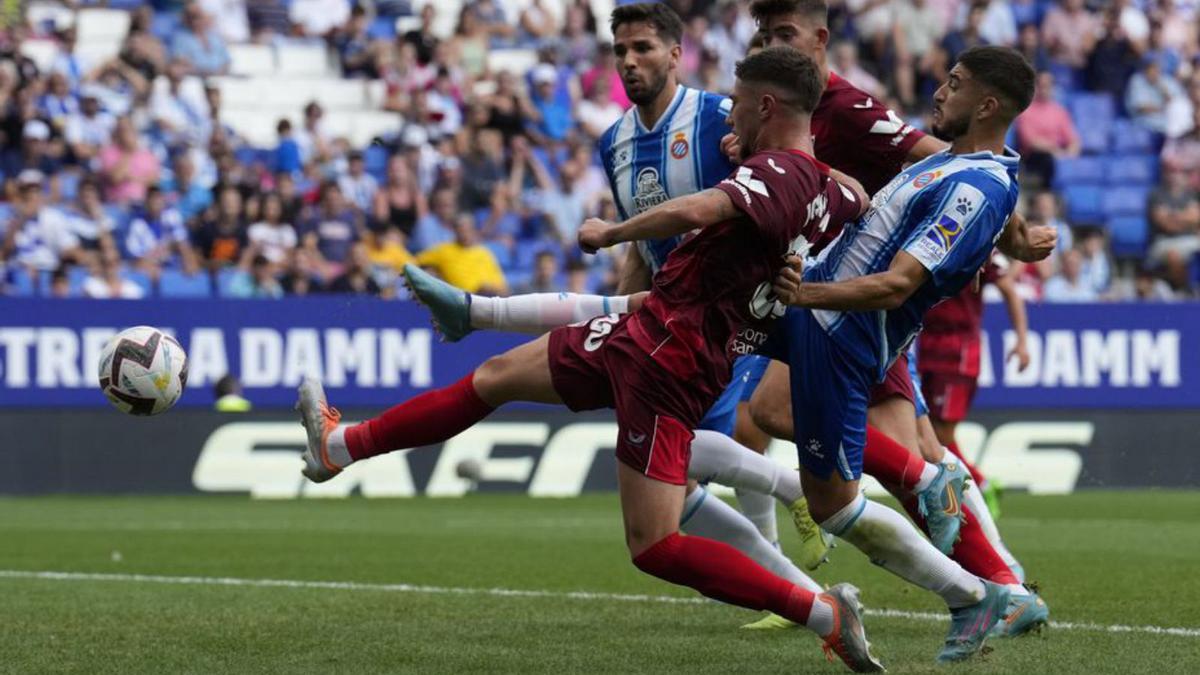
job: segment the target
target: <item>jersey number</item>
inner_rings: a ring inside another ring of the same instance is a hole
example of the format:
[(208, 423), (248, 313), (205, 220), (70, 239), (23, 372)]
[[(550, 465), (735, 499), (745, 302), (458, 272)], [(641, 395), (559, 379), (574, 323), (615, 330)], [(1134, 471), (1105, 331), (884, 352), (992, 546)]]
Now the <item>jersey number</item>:
[(771, 318), (778, 318), (784, 315), (786, 308), (775, 295), (770, 281), (765, 281), (758, 286), (749, 304), (749, 309), (752, 316), (759, 320)]
[(587, 352), (594, 352), (600, 348), (605, 338), (610, 335), (619, 320), (620, 316), (614, 312), (610, 314), (595, 318), (589, 323), (589, 335), (585, 338), (584, 347)]

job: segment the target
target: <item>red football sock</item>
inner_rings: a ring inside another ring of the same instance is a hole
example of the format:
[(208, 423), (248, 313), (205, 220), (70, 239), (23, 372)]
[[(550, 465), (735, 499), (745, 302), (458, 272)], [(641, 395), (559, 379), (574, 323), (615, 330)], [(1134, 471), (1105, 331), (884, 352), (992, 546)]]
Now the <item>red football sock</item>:
[(973, 480), (977, 486), (983, 487), (986, 483), (986, 478), (972, 463), (965, 459), (958, 447), (956, 441), (946, 446), (948, 450), (954, 454), (963, 464), (967, 469), (971, 475)]
[(925, 466), (923, 458), (911, 452), (900, 443), (872, 427), (868, 426), (863, 458), (863, 471), (884, 483), (901, 486), (906, 490), (912, 490), (916, 485)]
[[(1008, 566), (994, 548), (983, 532), (976, 517), (967, 509), (962, 510), (967, 519), (962, 524), (960, 530), (960, 540), (949, 557), (960, 564), (967, 571), (977, 576), (999, 584), (1019, 584), (1019, 581)], [(902, 500), (902, 504), (912, 519), (924, 532), (928, 533), (927, 525), (920, 514), (916, 497), (910, 496)]]
[(815, 595), (810, 591), (795, 585), (771, 573), (735, 548), (715, 540), (673, 533), (654, 544), (633, 559), (633, 563), (642, 571), (671, 583), (691, 587), (706, 596), (726, 603), (756, 610), (767, 610), (800, 624), (807, 623)]
[(386, 411), (379, 416), (347, 429), (345, 433), (346, 446), (352, 459), (358, 460), (397, 450), (439, 443), (460, 433), (493, 412), (494, 408), (480, 398), (473, 385), (473, 372), (457, 382), (444, 388), (424, 393)]

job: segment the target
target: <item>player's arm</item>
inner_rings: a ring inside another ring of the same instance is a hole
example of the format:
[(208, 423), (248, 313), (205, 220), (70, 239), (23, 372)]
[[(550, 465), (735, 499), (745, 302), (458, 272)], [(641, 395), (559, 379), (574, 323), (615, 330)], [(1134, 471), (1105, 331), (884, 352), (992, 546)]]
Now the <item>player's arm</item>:
[[(863, 185), (856, 179), (831, 167), (827, 170), (829, 175), (834, 181), (849, 189), (854, 194), (857, 205), (857, 213), (848, 217), (853, 218), (861, 215), (866, 211), (871, 201), (871, 197), (866, 191)], [(851, 205), (851, 212), (853, 209), (853, 205)], [(843, 214), (847, 216), (848, 212)]]
[(857, 311), (890, 310), (899, 307), (930, 278), (930, 273), (922, 263), (909, 253), (901, 251), (893, 259), (887, 271), (837, 282), (803, 282), (801, 274), (799, 259), (794, 257), (789, 260), (790, 265), (782, 270), (774, 283), (774, 291), (780, 300), (786, 304), (801, 307), (839, 311)]
[(949, 147), (947, 143), (938, 139), (931, 135), (923, 135), (909, 150), (906, 158), (908, 162), (915, 162), (920, 161)]
[(625, 259), (617, 286), (617, 295), (625, 295), (650, 289), (652, 277), (650, 268), (636, 245), (630, 245), (627, 250)]
[(622, 242), (666, 238), (705, 228), (739, 216), (740, 212), (726, 193), (713, 187), (698, 193), (670, 200), (618, 224), (609, 223), (600, 219), (591, 218), (584, 222), (579, 231), (578, 238), (581, 249), (585, 252), (590, 253)]
[(1008, 257), (1024, 262), (1037, 262), (1046, 258), (1053, 252), (1057, 244), (1057, 230), (1052, 226), (1046, 225), (1030, 226), (1022, 216), (1014, 212), (1007, 223), (997, 243), (997, 248)]
[(1016, 343), (1011, 351), (1006, 356), (1006, 360), (1017, 359), (1019, 372), (1025, 370), (1031, 361), (1027, 346), (1028, 342), (1028, 320), (1025, 302), (1018, 291), (1014, 282), (1012, 272), (996, 278), (995, 284), (1002, 296), (1011, 322), (1017, 337)]

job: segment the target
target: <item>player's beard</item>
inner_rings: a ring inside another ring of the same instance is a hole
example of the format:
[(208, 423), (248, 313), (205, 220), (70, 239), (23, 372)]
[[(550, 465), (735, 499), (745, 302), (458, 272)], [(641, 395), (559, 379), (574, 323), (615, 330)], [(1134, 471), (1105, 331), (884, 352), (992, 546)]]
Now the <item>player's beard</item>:
[(642, 86), (640, 90), (632, 90), (626, 85), (626, 93), (632, 103), (636, 105), (647, 105), (651, 103), (661, 94), (667, 83), (668, 75), (665, 70), (661, 73), (653, 73), (646, 77), (642, 78)]
[(956, 119), (947, 119), (943, 110), (940, 123), (936, 122), (931, 125), (931, 130), (934, 136), (942, 141), (951, 142), (967, 134), (970, 124), (969, 116)]

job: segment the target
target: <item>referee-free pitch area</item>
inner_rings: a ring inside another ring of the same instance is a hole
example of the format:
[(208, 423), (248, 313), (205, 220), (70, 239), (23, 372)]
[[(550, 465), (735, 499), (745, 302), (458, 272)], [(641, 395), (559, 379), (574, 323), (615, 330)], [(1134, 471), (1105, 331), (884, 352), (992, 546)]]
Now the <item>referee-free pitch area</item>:
[[(709, 601), (639, 574), (625, 559), (616, 495), (542, 501), (515, 495), (473, 495), (464, 499), (255, 501), (238, 497), (103, 498), (79, 497), (0, 499), (0, 673), (494, 673), (720, 673), (843, 672), (843, 665), (826, 663), (816, 637), (802, 630), (766, 634), (737, 629), (758, 615)], [(992, 652), (953, 671), (1002, 673), (1199, 672), (1200, 663), (1200, 492), (1087, 492), (1065, 497), (1007, 496), (1000, 528), (1051, 606), (1053, 626), (1040, 636), (991, 643)], [(868, 609), (867, 628), (877, 653), (892, 672), (946, 672), (933, 663), (948, 621), (936, 598), (898, 581), (843, 543), (815, 576), (824, 583), (846, 580), (858, 585)], [(784, 549), (792, 549), (797, 539), (781, 511)]]

